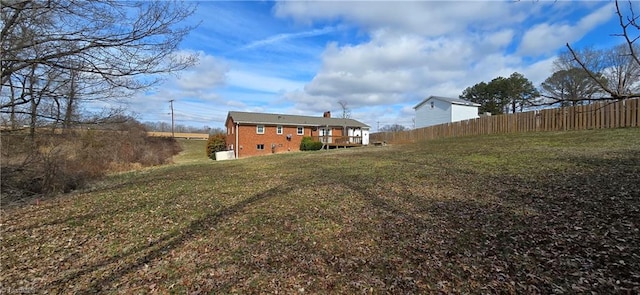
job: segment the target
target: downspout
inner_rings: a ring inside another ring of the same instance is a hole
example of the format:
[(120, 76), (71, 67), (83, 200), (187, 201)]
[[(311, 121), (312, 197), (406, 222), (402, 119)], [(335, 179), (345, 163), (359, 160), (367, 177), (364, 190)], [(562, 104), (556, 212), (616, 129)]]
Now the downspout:
[(326, 150), (329, 150), (329, 140), (331, 139), (331, 135), (329, 133), (333, 134), (332, 133), (329, 128), (329, 126), (327, 123), (325, 130), (325, 138), (326, 146)]
[(239, 123), (236, 122), (235, 125), (236, 132), (235, 133), (235, 158), (238, 159), (239, 157), (239, 144), (238, 146), (239, 138), (239, 133), (238, 135), (239, 129)]

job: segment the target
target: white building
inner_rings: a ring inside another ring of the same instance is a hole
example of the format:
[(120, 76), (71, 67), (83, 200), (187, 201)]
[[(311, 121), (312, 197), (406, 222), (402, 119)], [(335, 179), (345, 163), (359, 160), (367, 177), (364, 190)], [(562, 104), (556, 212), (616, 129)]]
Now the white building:
[(415, 127), (418, 128), (471, 119), (478, 118), (478, 110), (479, 104), (457, 98), (451, 98), (435, 96), (430, 96), (422, 101), (414, 107), (415, 111)]

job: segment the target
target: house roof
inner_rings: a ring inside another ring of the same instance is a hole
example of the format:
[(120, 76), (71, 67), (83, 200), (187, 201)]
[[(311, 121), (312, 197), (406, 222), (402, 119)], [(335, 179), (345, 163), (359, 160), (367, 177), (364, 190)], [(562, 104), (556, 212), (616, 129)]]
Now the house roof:
[(368, 128), (371, 127), (353, 119), (335, 118), (331, 118), (308, 116), (262, 113), (245, 112), (229, 111), (227, 119), (232, 118), (235, 123), (244, 124), (285, 125), (308, 126), (340, 126)]
[(435, 96), (429, 96), (429, 97), (425, 99), (419, 103), (413, 109), (417, 109), (428, 101), (432, 99), (434, 99), (459, 105), (474, 106), (478, 107), (482, 105), (459, 98), (454, 98)]

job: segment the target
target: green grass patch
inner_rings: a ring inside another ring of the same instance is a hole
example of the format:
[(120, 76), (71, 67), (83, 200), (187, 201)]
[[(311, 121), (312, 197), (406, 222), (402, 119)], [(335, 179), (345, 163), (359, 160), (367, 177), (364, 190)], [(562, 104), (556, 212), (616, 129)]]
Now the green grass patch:
[(0, 283), (4, 288), (60, 293), (325, 293), (609, 293), (632, 293), (640, 291), (640, 234), (640, 128), (556, 133), (542, 133), (483, 136), (436, 140), (417, 144), (292, 153), (217, 162), (209, 160), (205, 154), (205, 141), (181, 141), (184, 151), (174, 158), (175, 164), (115, 175), (85, 191), (64, 195), (20, 207), (2, 208), (1, 257), (3, 268)]
[(173, 162), (177, 164), (189, 164), (211, 162), (211, 159), (208, 158), (206, 154), (206, 140), (195, 140), (181, 139), (177, 139), (177, 140), (183, 149), (181, 153), (173, 157)]

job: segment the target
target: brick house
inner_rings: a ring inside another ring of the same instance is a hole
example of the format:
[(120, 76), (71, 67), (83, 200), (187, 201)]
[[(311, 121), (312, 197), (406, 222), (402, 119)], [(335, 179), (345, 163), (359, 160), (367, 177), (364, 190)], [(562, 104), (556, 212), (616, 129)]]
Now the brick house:
[(245, 112), (229, 111), (225, 124), (227, 131), (226, 141), (228, 150), (233, 150), (236, 158), (293, 151), (299, 151), (302, 138), (308, 136), (324, 143), (325, 148), (358, 146), (367, 145), (369, 141), (369, 126), (353, 119), (331, 118), (330, 112), (325, 112), (321, 117)]

